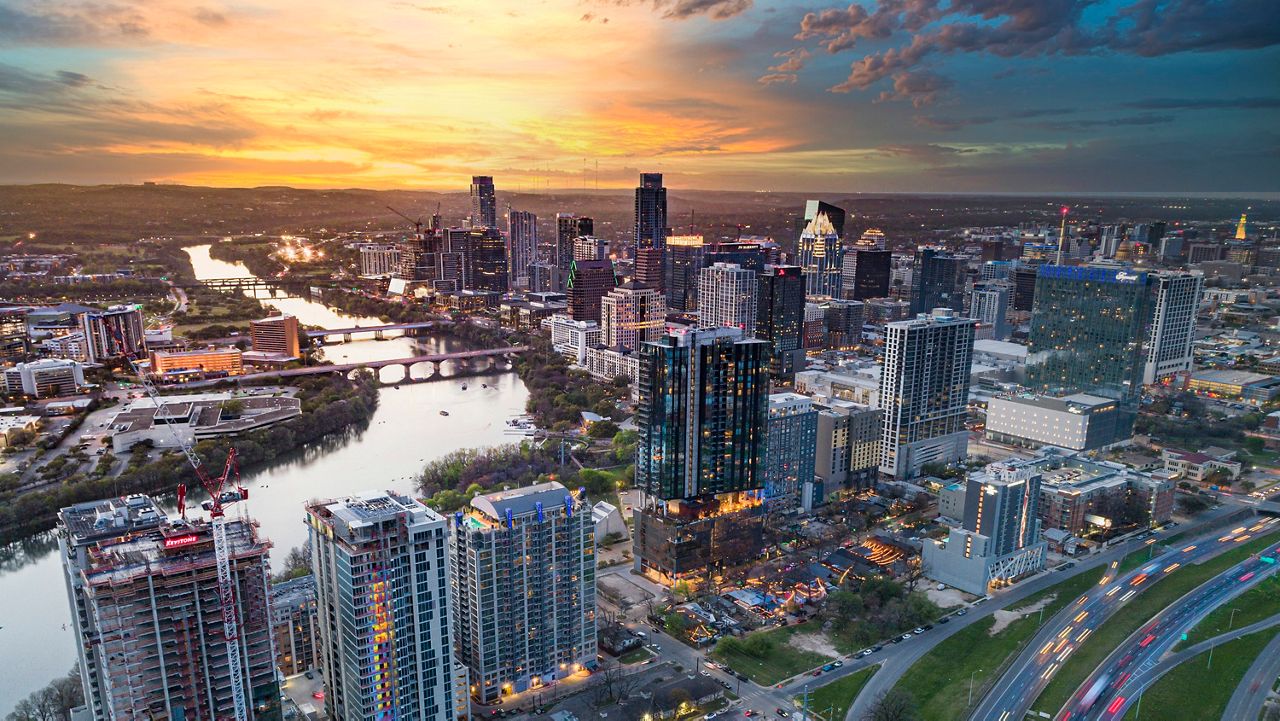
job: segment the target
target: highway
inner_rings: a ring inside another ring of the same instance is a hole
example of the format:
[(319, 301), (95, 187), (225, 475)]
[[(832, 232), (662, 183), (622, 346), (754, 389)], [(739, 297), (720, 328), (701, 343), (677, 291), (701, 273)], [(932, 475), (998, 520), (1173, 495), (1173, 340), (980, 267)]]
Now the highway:
[[(1103, 721), (1121, 718), (1147, 685), (1154, 681), (1153, 672), (1162, 657), (1193, 627), (1211, 611), (1243, 593), (1277, 570), (1276, 555), (1280, 550), (1280, 543), (1273, 543), (1265, 549), (1206, 582), (1156, 614), (1155, 618), (1125, 641), (1095, 670), (1058, 715), (1057, 719), (1098, 719)], [(1228, 544), (1255, 533), (1264, 533), (1274, 529), (1277, 519), (1261, 520), (1243, 532), (1234, 532), (1224, 537)]]
[[(1223, 715), (1223, 719), (1256, 719), (1260, 716), (1265, 701), (1276, 680), (1280, 675), (1280, 634), (1277, 634), (1259, 655), (1240, 682), (1232, 696)], [(1280, 621), (1280, 618), (1273, 617), (1272, 621)]]
[[(1241, 540), (1274, 529), (1280, 519), (1244, 520), (1235, 530), (1188, 541), (1176, 549), (1155, 557), (1146, 564), (1120, 575), (1117, 568), (1120, 556), (1110, 562), (1110, 568), (1097, 585), (1046, 622), (975, 710), (971, 718), (982, 721), (1009, 721), (1022, 719), (1071, 653), (1117, 611), (1140, 594), (1154, 583), (1155, 577), (1176, 572), (1180, 567), (1200, 562), (1232, 547)], [(1148, 540), (1154, 544), (1158, 536)]]

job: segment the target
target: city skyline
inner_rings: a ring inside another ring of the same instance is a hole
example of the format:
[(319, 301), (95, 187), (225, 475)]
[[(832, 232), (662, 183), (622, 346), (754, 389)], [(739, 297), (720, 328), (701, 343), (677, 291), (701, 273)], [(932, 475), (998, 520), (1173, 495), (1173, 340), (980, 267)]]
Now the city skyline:
[(1146, 14), (1144, 2), (1069, 2), (993, 8), (962, 2), (769, 4), (745, 1), (567, 2), (547, 6), (396, 3), (372, 12), (335, 3), (86, 5), (68, 2), (0, 4), (0, 138), (0, 182), (175, 182), (221, 186), (461, 188), (474, 171), (499, 176), (508, 189), (629, 188), (639, 171), (661, 171), (672, 188), (857, 192), (1276, 192), (1275, 137), (1268, 124), (1280, 98), (1267, 92), (1278, 55), (1280, 9), (1247, 0), (1223, 0), (1212, 7), (1177, 1)]

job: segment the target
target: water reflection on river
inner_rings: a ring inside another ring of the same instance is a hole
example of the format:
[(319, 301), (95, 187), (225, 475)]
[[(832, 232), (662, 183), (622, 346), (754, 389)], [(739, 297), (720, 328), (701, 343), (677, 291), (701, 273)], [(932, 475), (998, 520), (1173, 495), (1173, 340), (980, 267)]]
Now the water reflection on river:
[[(387, 387), (380, 391), (379, 406), (368, 427), (296, 452), (243, 476), (251, 498), (242, 508), (261, 523), (263, 533), (274, 542), (273, 560), (278, 564), (289, 549), (305, 541), (302, 506), (309, 499), (331, 497), (367, 489), (413, 490), (411, 480), (425, 462), (460, 448), (494, 445), (517, 440), (505, 432), (505, 420), (522, 413), (528, 392), (513, 372), (467, 377), (465, 392), (460, 381), (440, 381)], [(65, 587), (53, 540), (42, 536), (0, 551), (0, 675), (0, 714), (6, 713), (22, 698), (72, 667), (75, 659)], [(436, 338), (399, 338), (382, 341), (362, 340), (325, 347), (326, 358), (336, 363), (385, 359), (464, 349), (454, 341)], [(346, 316), (315, 302), (296, 298), (274, 298), (263, 301), (298, 317), (302, 323), (327, 327), (371, 326), (382, 323), (378, 319)], [(188, 248), (198, 279), (249, 276), (245, 267), (210, 258), (208, 245)], [(399, 379), (400, 366), (383, 369), (385, 379)], [(414, 376), (427, 374), (423, 368), (414, 368)]]

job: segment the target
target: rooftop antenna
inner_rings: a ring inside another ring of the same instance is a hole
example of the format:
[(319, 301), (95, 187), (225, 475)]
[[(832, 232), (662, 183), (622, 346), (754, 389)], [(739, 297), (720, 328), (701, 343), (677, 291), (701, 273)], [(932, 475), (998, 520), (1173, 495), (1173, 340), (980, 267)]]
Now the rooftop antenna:
[(1065, 222), (1069, 211), (1069, 207), (1064, 205), (1061, 209), (1061, 216), (1060, 231), (1058, 241), (1057, 255), (1055, 264), (1060, 266), (1062, 261), (1062, 248), (1065, 242)]

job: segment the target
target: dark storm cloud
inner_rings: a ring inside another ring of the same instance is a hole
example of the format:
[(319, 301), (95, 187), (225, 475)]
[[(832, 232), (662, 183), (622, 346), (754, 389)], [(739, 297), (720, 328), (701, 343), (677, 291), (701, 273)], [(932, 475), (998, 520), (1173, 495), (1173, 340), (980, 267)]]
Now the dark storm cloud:
[[(795, 39), (815, 41), (830, 54), (856, 49), (864, 40), (884, 40), (907, 32), (913, 36), (907, 44), (871, 53), (852, 63), (847, 78), (830, 89), (839, 92), (862, 90), (886, 79), (917, 73), (935, 55), (966, 54), (1029, 58), (1060, 55), (1115, 54), (1148, 57), (1178, 53), (1257, 49), (1280, 44), (1280, 3), (1273, 0), (1136, 0), (1111, 11), (1098, 23), (1085, 23), (1084, 11), (1097, 3), (1090, 0), (901, 0), (879, 0), (872, 12), (857, 3), (805, 14)], [(938, 89), (927, 85), (917, 93), (896, 88), (888, 97), (903, 99), (937, 95)]]
[(149, 36), (149, 30), (140, 14), (131, 8), (110, 3), (87, 2), (51, 9), (36, 3), (27, 4), (2, 0), (0, 4), (0, 43), (11, 43), (16, 45), (92, 45), (137, 40)]

